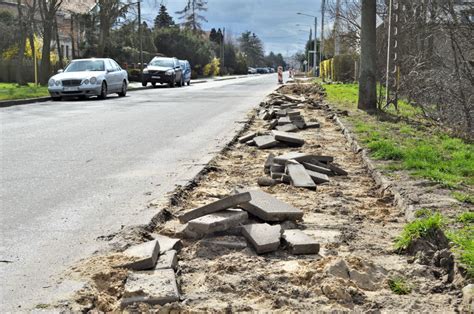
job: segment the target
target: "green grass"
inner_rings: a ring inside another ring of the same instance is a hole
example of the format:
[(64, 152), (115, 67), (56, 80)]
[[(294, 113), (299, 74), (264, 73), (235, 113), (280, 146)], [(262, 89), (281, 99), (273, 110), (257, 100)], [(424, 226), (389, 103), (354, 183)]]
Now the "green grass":
[[(474, 145), (467, 143), (460, 139), (452, 137), (436, 128), (430, 128), (419, 122), (423, 121), (420, 110), (403, 101), (399, 101), (399, 113), (392, 106), (385, 111), (402, 118), (409, 118), (390, 121), (374, 116), (370, 116), (357, 109), (358, 88), (357, 84), (328, 84), (324, 86), (327, 93), (327, 100), (339, 107), (350, 110), (351, 114), (348, 118), (352, 123), (360, 141), (370, 150), (371, 157), (375, 159), (394, 161), (391, 170), (409, 170), (412, 175), (428, 179), (436, 182), (447, 188), (460, 188), (464, 186), (474, 186)], [(466, 198), (467, 202), (471, 202), (473, 198)]]
[(20, 86), (14, 83), (0, 83), (0, 100), (8, 100), (23, 99), (41, 97), (50, 95), (49, 94), (46, 86), (36, 86), (30, 83), (26, 86)]
[(456, 191), (455, 190), (452, 194), (453, 197), (457, 200), (461, 202), (470, 204), (474, 204), (474, 196), (473, 194), (469, 194)]
[(395, 244), (395, 250), (400, 251), (406, 250), (413, 241), (421, 237), (425, 237), (437, 230), (442, 228), (444, 224), (444, 220), (441, 214), (435, 213), (428, 216), (425, 216), (414, 220), (406, 224), (402, 232), (396, 239)]
[(393, 292), (398, 295), (406, 295), (410, 293), (412, 289), (411, 288), (409, 284), (405, 281), (405, 279), (398, 277), (393, 278), (389, 279), (388, 283), (389, 287), (392, 291)]
[(474, 223), (474, 212), (464, 212), (458, 216), (458, 221), (462, 223)]
[(466, 269), (469, 276), (474, 277), (474, 229), (473, 218), (471, 214), (470, 221), (466, 221), (466, 222), (462, 228), (458, 229), (451, 230), (446, 233), (448, 238), (452, 241), (455, 245), (453, 249), (457, 254), (462, 265), (464, 265)]

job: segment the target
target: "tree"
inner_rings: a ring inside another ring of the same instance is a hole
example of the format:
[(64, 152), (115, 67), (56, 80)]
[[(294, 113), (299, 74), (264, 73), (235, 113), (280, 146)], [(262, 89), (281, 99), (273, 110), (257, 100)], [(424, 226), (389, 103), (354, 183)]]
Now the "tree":
[(41, 19), (43, 41), (40, 72), (40, 83), (45, 85), (48, 81), (51, 74), (51, 42), (53, 38), (54, 25), (56, 19), (56, 15), (62, 3), (62, 0), (39, 0), (38, 2)]
[(256, 34), (249, 31), (244, 32), (238, 40), (240, 44), (240, 48), (246, 57), (247, 63), (251, 66), (258, 66), (263, 64), (264, 60), (264, 52), (263, 45), (262, 41), (258, 38)]
[(369, 112), (373, 112), (377, 110), (376, 83), (376, 58), (377, 54), (376, 47), (376, 0), (361, 0), (361, 45), (360, 68), (359, 89), (358, 108)]
[(2, 35), (2, 39), (0, 42), (0, 53), (9, 48), (17, 41), (17, 31), (13, 14), (8, 11), (0, 11), (0, 32)]
[(217, 32), (215, 28), (212, 28), (210, 32), (209, 39), (211, 41), (216, 43), (218, 42), (217, 39)]
[(175, 23), (172, 17), (168, 14), (166, 6), (164, 4), (160, 4), (159, 14), (156, 17), (154, 21), (154, 25), (155, 29), (163, 28), (167, 28), (175, 25)]
[(99, 38), (97, 52), (98, 57), (105, 57), (108, 53), (111, 47), (110, 32), (118, 17), (124, 16), (128, 10), (131, 4), (123, 5), (120, 0), (98, 0), (99, 16)]
[(207, 0), (188, 0), (187, 4), (183, 10), (175, 12), (180, 15), (180, 19), (183, 20), (183, 27), (190, 29), (195, 32), (202, 31), (202, 22), (209, 22), (204, 16), (199, 13), (207, 11)]

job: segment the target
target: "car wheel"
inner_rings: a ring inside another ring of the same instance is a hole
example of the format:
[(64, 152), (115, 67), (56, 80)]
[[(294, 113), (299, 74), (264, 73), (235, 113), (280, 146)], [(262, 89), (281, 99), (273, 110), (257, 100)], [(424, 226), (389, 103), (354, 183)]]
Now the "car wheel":
[(147, 82), (145, 81), (143, 81), (142, 84), (143, 87), (146, 87), (147, 86)]
[(50, 98), (54, 101), (59, 101), (63, 98), (60, 96), (58, 97), (52, 97)]
[(156, 82), (152, 82), (153, 89), (154, 88), (158, 87), (157, 86), (157, 83)]
[(169, 87), (174, 88), (176, 84), (175, 78), (172, 78), (171, 82), (169, 83)]
[(125, 97), (127, 92), (127, 83), (124, 81), (123, 80), (121, 92), (118, 93), (119, 97)]
[(107, 95), (107, 84), (104, 82), (102, 82), (101, 91), (99, 96), (97, 97), (100, 99), (106, 99)]
[(80, 98), (78, 99), (82, 100), (86, 100), (86, 96), (84, 95), (82, 95), (78, 97)]
[(190, 87), (191, 81), (190, 79), (187, 83), (188, 87), (189, 85)]

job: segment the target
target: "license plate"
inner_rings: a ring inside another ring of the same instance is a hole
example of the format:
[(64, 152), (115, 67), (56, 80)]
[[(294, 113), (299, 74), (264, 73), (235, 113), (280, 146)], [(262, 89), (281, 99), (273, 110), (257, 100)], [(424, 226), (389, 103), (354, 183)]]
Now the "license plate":
[(79, 90), (78, 87), (64, 87), (64, 91), (67, 92), (77, 91)]
[(160, 76), (152, 76), (152, 79), (160, 79)]

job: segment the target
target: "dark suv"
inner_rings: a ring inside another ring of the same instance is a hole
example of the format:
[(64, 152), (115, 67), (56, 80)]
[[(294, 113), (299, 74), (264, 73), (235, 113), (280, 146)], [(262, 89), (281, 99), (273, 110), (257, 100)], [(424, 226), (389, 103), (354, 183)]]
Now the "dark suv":
[(180, 65), (178, 59), (174, 58), (160, 57), (154, 57), (150, 62), (147, 67), (143, 71), (143, 76), (142, 85), (146, 86), (149, 82), (155, 87), (157, 83), (163, 84), (167, 84), (171, 87), (173, 87), (177, 84), (180, 87), (184, 85), (184, 79)]

